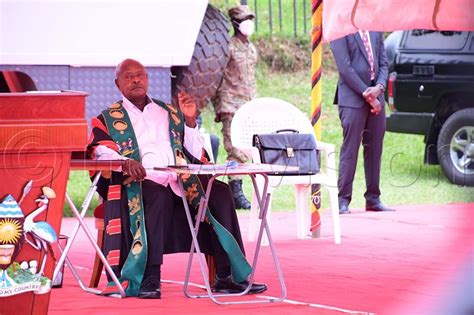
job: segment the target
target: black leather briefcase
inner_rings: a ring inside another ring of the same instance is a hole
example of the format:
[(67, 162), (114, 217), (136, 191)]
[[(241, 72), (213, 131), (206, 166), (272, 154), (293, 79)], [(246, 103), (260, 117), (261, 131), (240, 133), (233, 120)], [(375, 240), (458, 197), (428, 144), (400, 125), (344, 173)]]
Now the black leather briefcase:
[(267, 164), (291, 166), (298, 166), (300, 171), (292, 172), (287, 172), (283, 175), (311, 175), (319, 172), (319, 162), (316, 147), (316, 143), (312, 134), (300, 134), (298, 131), (290, 129), (283, 129), (273, 133), (263, 134), (257, 134), (253, 135), (253, 146), (257, 147), (260, 153), (261, 162)]

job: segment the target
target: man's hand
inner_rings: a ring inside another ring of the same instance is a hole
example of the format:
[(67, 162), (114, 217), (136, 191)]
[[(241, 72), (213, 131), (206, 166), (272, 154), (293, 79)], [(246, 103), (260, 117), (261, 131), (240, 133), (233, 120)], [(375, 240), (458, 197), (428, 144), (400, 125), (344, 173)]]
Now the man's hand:
[(378, 97), (383, 91), (383, 89), (378, 85), (372, 87), (368, 87), (363, 93), (363, 97), (364, 97), (366, 102), (372, 107), (371, 112), (372, 113), (377, 115), (380, 111), (381, 111), (382, 107), (378, 99)]
[(371, 113), (378, 115), (382, 109), (382, 107), (380, 103), (376, 97), (369, 105), (371, 106)]
[(124, 163), (122, 167), (123, 172), (129, 176), (124, 182), (124, 184), (127, 184), (133, 181), (141, 181), (145, 178), (146, 174), (146, 170), (145, 169), (141, 164), (140, 162), (130, 159), (124, 161)]
[(377, 84), (377, 85), (369, 87), (363, 92), (363, 95), (367, 102), (370, 103), (374, 98), (378, 98), (379, 95), (383, 93), (384, 89), (382, 85), (381, 84)]
[(179, 92), (178, 95), (178, 101), (180, 109), (183, 113), (185, 118), (185, 121), (187, 126), (192, 128), (196, 127), (197, 107), (195, 103), (191, 98), (186, 92)]
[(372, 87), (368, 87), (363, 93), (363, 97), (367, 100), (366, 101), (370, 103), (370, 101), (376, 98), (380, 95), (382, 91), (379, 87), (380, 86), (370, 86)]

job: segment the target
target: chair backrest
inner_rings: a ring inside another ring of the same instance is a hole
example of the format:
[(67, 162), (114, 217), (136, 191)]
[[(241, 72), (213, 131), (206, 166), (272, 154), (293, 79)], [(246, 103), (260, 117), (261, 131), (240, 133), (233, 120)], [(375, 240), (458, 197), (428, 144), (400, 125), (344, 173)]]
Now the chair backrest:
[(36, 85), (30, 76), (25, 73), (18, 71), (0, 71), (0, 92), (12, 92), (12, 93), (16, 92), (37, 91)]
[(244, 149), (248, 149), (252, 147), (252, 135), (260, 133), (270, 133), (282, 129), (293, 129), (297, 130), (301, 133), (309, 133), (313, 134), (313, 128), (307, 116), (296, 107), (289, 103), (280, 99), (266, 97), (252, 100), (244, 104), (235, 114), (232, 121), (231, 132), (232, 145), (237, 148)]

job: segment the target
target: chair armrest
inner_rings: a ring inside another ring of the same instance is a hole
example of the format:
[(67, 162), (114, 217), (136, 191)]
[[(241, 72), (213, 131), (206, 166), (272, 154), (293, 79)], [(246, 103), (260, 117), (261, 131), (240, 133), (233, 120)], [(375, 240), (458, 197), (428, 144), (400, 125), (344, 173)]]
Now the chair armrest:
[(253, 147), (252, 146), (251, 151), (252, 162), (257, 164), (261, 164), (260, 154), (258, 149), (257, 147)]
[(211, 164), (212, 163), (215, 163), (213, 156), (211, 141), (211, 136), (209, 133), (205, 132), (204, 133), (204, 128), (201, 128), (200, 130), (200, 134), (204, 142), (204, 149), (207, 153), (210, 159)]
[(70, 170), (78, 170), (99, 171), (113, 171), (121, 168), (125, 160), (91, 160), (74, 159), (70, 160)]
[(319, 150), (327, 152), (334, 152), (335, 150), (335, 145), (331, 143), (321, 142), (323, 141), (317, 141), (317, 150)]
[(335, 145), (331, 143), (321, 142), (323, 141), (318, 141), (317, 144), (317, 150), (323, 152), (324, 152), (325, 162), (324, 172), (327, 176), (329, 178), (333, 180), (334, 181), (336, 181), (336, 160)]

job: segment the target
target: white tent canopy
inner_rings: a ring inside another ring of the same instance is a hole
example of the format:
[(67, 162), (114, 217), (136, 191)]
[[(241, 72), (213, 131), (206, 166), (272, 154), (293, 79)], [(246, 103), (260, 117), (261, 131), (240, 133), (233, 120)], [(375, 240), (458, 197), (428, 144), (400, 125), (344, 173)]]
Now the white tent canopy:
[(208, 4), (208, 0), (39, 0), (0, 0), (0, 64), (27, 65), (113, 66), (125, 58), (133, 57), (147, 66), (189, 65), (198, 33)]

